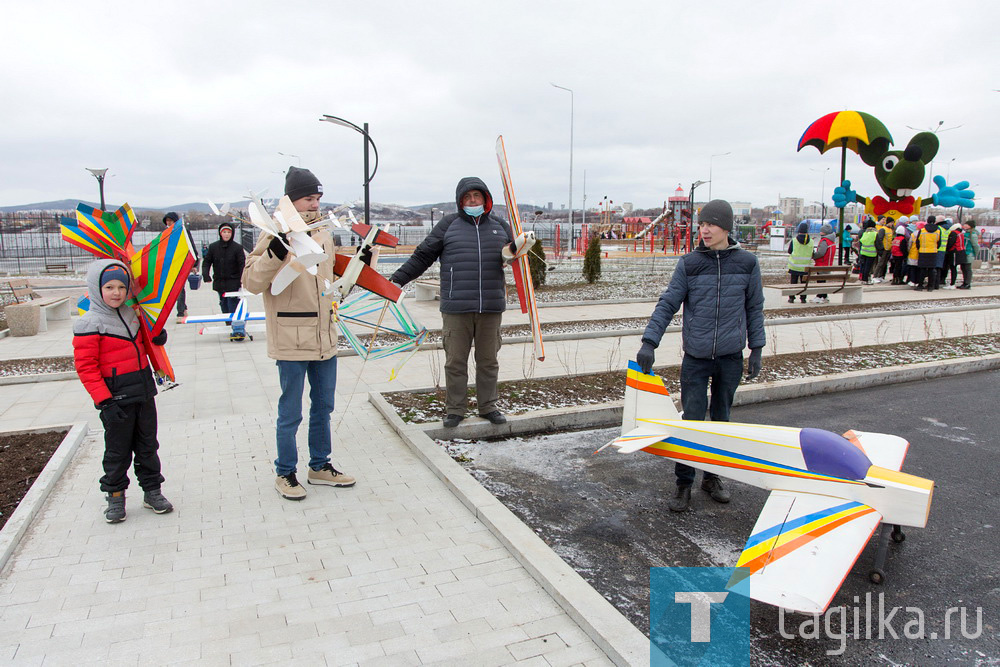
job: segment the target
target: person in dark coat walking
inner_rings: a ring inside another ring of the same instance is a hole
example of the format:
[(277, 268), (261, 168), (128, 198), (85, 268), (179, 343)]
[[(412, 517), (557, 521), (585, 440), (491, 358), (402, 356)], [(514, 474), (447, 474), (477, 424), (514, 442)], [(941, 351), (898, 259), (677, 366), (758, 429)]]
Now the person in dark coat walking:
[[(747, 379), (755, 378), (762, 369), (762, 349), (766, 342), (763, 313), (764, 296), (760, 267), (756, 256), (740, 248), (738, 243), (729, 237), (734, 225), (731, 205), (723, 200), (713, 200), (704, 206), (699, 216), (699, 246), (679, 260), (667, 288), (662, 293), (642, 337), (642, 345), (635, 359), (643, 373), (651, 373), (656, 348), (673, 317), (683, 305), (681, 387), (682, 419), (703, 421), (708, 410), (712, 421), (729, 421), (731, 406), (743, 372), (743, 351), (747, 346), (751, 350), (747, 367)], [(683, 511), (689, 507), (691, 489), (697, 469), (677, 461), (675, 467), (678, 487), (668, 506), (671, 511)], [(717, 502), (728, 503), (731, 497), (716, 474), (705, 471), (701, 488)], [(711, 383), (711, 405), (707, 399)]]
[(218, 225), (219, 240), (210, 245), (203, 259), (202, 274), (205, 283), (211, 281), (213, 290), (219, 294), (221, 313), (233, 313), (239, 301), (239, 297), (225, 297), (224, 293), (238, 291), (241, 287), (241, 277), (245, 266), (246, 254), (242, 246), (233, 239), (234, 225), (227, 221)]
[(447, 215), (440, 220), (403, 266), (392, 275), (391, 280), (401, 286), (419, 277), (436, 261), (440, 261), (441, 311), (447, 394), (444, 427), (453, 428), (464, 419), (467, 408), (468, 358), (474, 343), (475, 351), (478, 415), (497, 425), (505, 423), (507, 418), (497, 409), (499, 363), (497, 357), (501, 344), (500, 330), (502, 314), (506, 307), (504, 265), (510, 259), (503, 252), (514, 240), (507, 222), (489, 214), (494, 204), (489, 190), (481, 178), (467, 177), (460, 180), (456, 189), (457, 213)]
[[(176, 302), (177, 323), (181, 323), (188, 313), (186, 303), (186, 288), (183, 281), (182, 286)], [(164, 226), (169, 226), (179, 221), (180, 217), (178, 213), (174, 212), (169, 212), (161, 218)], [(188, 234), (190, 247), (195, 257), (195, 264), (190, 271), (193, 274), (197, 273), (199, 260), (195, 243), (189, 232), (185, 229)]]

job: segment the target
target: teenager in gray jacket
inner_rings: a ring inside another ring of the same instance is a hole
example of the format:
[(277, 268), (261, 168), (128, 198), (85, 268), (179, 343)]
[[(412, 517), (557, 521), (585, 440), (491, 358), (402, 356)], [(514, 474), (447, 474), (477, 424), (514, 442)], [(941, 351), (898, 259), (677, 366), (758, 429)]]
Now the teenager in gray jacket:
[[(754, 255), (742, 249), (729, 235), (733, 228), (733, 213), (730, 204), (723, 200), (714, 200), (705, 205), (699, 216), (700, 243), (696, 249), (679, 260), (668, 286), (661, 295), (643, 335), (637, 362), (644, 373), (650, 373), (654, 360), (654, 352), (673, 317), (683, 305), (681, 386), (682, 418), (688, 420), (704, 420), (708, 409), (712, 421), (728, 421), (733, 399), (743, 373), (743, 350), (749, 345), (748, 379), (756, 378), (762, 367), (761, 355), (766, 340), (763, 322), (763, 291), (759, 263)], [(676, 462), (677, 490), (668, 507), (674, 512), (688, 509), (696, 468)], [(702, 486), (716, 502), (729, 503), (730, 496), (717, 475), (705, 471)], [(711, 382), (711, 406), (708, 402), (709, 382)]]
[(500, 331), (502, 314), (506, 307), (506, 299), (503, 248), (514, 241), (507, 222), (489, 215), (494, 203), (489, 190), (480, 178), (467, 177), (460, 180), (456, 189), (457, 213), (444, 216), (409, 258), (391, 277), (392, 282), (403, 285), (417, 278), (436, 261), (440, 261), (442, 332), (447, 393), (444, 427), (453, 428), (464, 419), (467, 409), (468, 359), (474, 342), (475, 349), (478, 414), (496, 425), (505, 423), (507, 418), (497, 409), (499, 364), (497, 357), (501, 343)]

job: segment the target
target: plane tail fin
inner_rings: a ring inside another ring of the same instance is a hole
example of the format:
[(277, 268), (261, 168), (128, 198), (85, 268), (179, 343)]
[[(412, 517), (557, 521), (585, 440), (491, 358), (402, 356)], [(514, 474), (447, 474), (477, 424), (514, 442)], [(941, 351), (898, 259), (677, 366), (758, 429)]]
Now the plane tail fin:
[(669, 393), (660, 377), (656, 375), (643, 373), (635, 361), (631, 359), (628, 364), (622, 426), (622, 435), (634, 430), (642, 419), (655, 419), (666, 420), (681, 419), (677, 410)]

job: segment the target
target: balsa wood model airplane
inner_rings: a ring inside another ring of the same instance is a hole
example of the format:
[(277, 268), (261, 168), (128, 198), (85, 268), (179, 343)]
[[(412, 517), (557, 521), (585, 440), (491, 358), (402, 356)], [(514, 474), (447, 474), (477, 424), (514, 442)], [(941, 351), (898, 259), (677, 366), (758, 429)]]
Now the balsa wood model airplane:
[(648, 452), (771, 491), (737, 564), (728, 588), (742, 595), (787, 609), (813, 614), (824, 612), (880, 522), (884, 524), (872, 582), (881, 583), (889, 525), (895, 542), (904, 539), (899, 526), (926, 526), (934, 487), (934, 481), (899, 472), (909, 445), (899, 436), (850, 430), (842, 435), (816, 428), (796, 428), (742, 423), (681, 420), (660, 376), (643, 374), (634, 360), (629, 362), (621, 437), (609, 443), (621, 453)]
[(202, 335), (209, 334), (228, 334), (231, 341), (241, 341), (245, 335), (253, 340), (252, 334), (265, 331), (265, 327), (262, 323), (265, 319), (265, 312), (251, 312), (247, 299), (251, 293), (242, 290), (224, 293), (224, 297), (238, 297), (239, 300), (236, 307), (232, 313), (186, 316), (183, 321), (184, 324), (202, 324), (222, 322), (227, 323), (227, 326), (209, 326), (200, 328), (198, 333)]

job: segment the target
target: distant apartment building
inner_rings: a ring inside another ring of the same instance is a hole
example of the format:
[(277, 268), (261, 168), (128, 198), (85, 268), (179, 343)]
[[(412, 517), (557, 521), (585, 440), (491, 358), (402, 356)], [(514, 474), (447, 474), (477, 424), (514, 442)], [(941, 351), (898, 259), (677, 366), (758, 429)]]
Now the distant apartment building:
[(780, 197), (778, 207), (782, 212), (784, 220), (799, 219), (803, 217), (804, 209), (804, 199), (796, 197)]
[(750, 217), (752, 210), (751, 202), (732, 201), (734, 202), (730, 202), (733, 210), (734, 216), (743, 216)]

